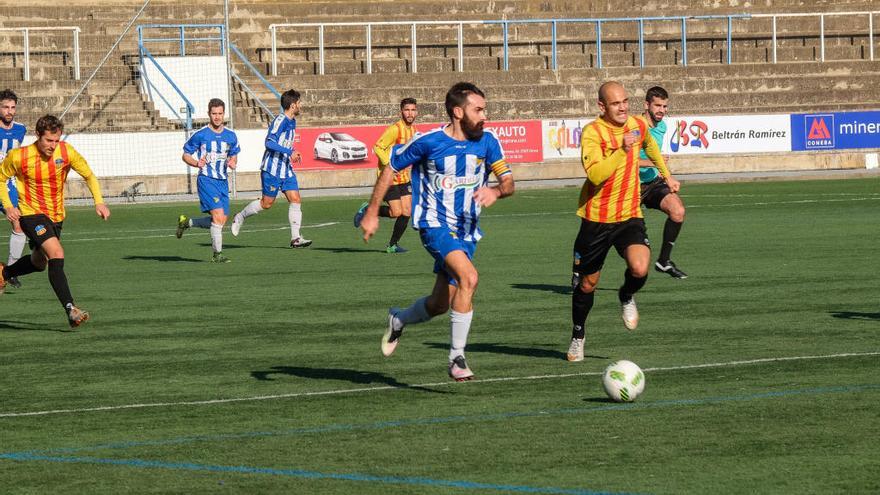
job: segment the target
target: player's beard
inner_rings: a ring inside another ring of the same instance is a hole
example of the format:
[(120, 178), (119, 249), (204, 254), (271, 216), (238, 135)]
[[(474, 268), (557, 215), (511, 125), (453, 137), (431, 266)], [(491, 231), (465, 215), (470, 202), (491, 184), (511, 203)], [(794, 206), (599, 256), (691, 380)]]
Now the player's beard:
[(14, 119), (14, 115), (3, 115), (1, 116), (0, 117), (0, 122), (6, 127), (10, 126)]
[(665, 116), (665, 115), (660, 116), (659, 118), (657, 117), (658, 113), (653, 113), (649, 112), (650, 117), (654, 125), (658, 124), (662, 121)]
[(461, 122), (461, 128), (467, 139), (473, 141), (477, 141), (481, 139), (484, 131), (484, 122), (474, 122), (470, 120), (466, 115)]

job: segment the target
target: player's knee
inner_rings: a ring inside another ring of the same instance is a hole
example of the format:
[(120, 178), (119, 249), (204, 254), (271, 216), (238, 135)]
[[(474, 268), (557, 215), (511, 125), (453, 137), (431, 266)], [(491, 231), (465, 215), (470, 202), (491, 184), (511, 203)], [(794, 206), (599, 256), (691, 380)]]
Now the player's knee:
[(673, 222), (680, 223), (684, 222), (685, 218), (685, 209), (683, 205), (679, 204), (670, 209), (669, 217)]
[(631, 275), (636, 278), (642, 278), (647, 277), (648, 273), (648, 262), (644, 262), (640, 260), (630, 264), (629, 270)]
[(478, 272), (475, 270), (464, 273), (461, 275), (460, 280), (457, 281), (458, 285), (461, 290), (466, 290), (472, 292), (476, 289), (479, 282)]
[(212, 221), (214, 224), (221, 225), (221, 226), (226, 224), (228, 218), (225, 214), (221, 214), (219, 215), (215, 215), (212, 217)]
[(270, 208), (274, 202), (274, 200), (272, 199), (266, 199), (265, 197), (260, 200), (260, 202), (261, 208), (265, 210)]
[(573, 285), (575, 287), (579, 289), (583, 293), (591, 293), (595, 291), (598, 282), (597, 278), (596, 280), (591, 279), (591, 277), (585, 275), (583, 276), (579, 276)]
[(389, 206), (389, 213), (392, 218), (400, 217), (403, 213), (403, 209), (399, 206)]

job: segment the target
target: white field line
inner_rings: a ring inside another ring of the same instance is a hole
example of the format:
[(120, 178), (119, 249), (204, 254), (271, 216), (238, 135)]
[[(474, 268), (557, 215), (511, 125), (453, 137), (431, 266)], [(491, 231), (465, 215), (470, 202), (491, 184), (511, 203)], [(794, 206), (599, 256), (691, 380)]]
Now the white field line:
[[(699, 208), (758, 206), (765, 206), (791, 204), (800, 204), (834, 202), (844, 202), (880, 200), (880, 194), (867, 197), (856, 197), (836, 199), (814, 199), (759, 202), (692, 205), (687, 205), (688, 209)], [(80, 232), (74, 231), (69, 233), (65, 232), (63, 239), (65, 243), (116, 240), (129, 240), (159, 238), (169, 238), (174, 237), (174, 233), (137, 236), (139, 235), (134, 235), (114, 237), (88, 237), (76, 238), (82, 236), (99, 234), (102, 232)], [(482, 217), (489, 218), (507, 218), (545, 216), (564, 215), (574, 214), (574, 209), (561, 211), (547, 212), (512, 213), (508, 214), (483, 214)], [(159, 231), (168, 232), (168, 228), (158, 229), (126, 230), (111, 231), (115, 234), (128, 233), (134, 234)], [(246, 230), (242, 233), (275, 231), (289, 229), (289, 225), (288, 226)], [(303, 228), (320, 228), (337, 225), (342, 222), (329, 222), (311, 225), (304, 225)], [(720, 195), (716, 197), (737, 197), (737, 195), (724, 196)], [(827, 194), (829, 195), (844, 196), (849, 194)], [(0, 245), (8, 244), (0, 241)], [(208, 235), (207, 230), (204, 235)]]
[[(175, 233), (163, 234), (137, 236), (111, 237), (102, 237), (76, 238), (69, 235), (63, 235), (63, 243), (78, 242), (118, 240), (130, 240), (156, 238), (175, 238)], [(242, 230), (242, 233), (261, 232), (284, 230), (290, 230), (289, 226), (277, 227), (258, 229)], [(339, 222), (329, 222), (320, 224), (306, 225), (301, 227), (305, 229), (312, 228), (321, 228), (339, 224)], [(200, 232), (193, 232), (188, 235), (198, 235)], [(205, 230), (203, 235), (209, 235), (209, 231)], [(156, 229), (144, 230), (147, 231), (153, 231)], [(167, 232), (169, 229), (162, 229)], [(139, 232), (137, 231), (128, 231), (131, 232)], [(118, 233), (116, 230), (114, 233)]]
[[(458, 383), (450, 381), (402, 386), (381, 386), (331, 390), (245, 397), (206, 400), (152, 403), (142, 403), (95, 407), (0, 413), (0, 418), (8, 418), (32, 416), (67, 414), (149, 408), (195, 406), (284, 399), (317, 396), (352, 394), (391, 390), (449, 386)], [(657, 372), (742, 366), (766, 363), (858, 357), (880, 356), (880, 351), (875, 352), (844, 353), (834, 354), (764, 358), (712, 363), (645, 368), (644, 372)], [(601, 376), (602, 371), (524, 376), (487, 378), (461, 384), (465, 386), (477, 386), (481, 384), (519, 381), (553, 379), (589, 376)]]

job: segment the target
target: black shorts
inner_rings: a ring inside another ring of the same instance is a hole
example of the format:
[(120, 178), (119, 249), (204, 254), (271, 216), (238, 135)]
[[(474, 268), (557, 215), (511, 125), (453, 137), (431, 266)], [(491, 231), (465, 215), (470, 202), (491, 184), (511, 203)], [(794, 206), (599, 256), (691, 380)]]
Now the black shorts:
[(629, 245), (641, 245), (650, 246), (644, 221), (642, 218), (633, 218), (623, 222), (615, 223), (601, 223), (583, 220), (574, 245), (573, 273), (577, 276), (592, 274), (601, 270), (608, 252), (613, 245), (622, 258), (625, 250)]
[(400, 200), (404, 196), (412, 194), (412, 190), (411, 183), (391, 185), (386, 194), (383, 201), (387, 201)]
[(672, 193), (665, 179), (661, 176), (648, 183), (641, 184), (641, 204), (652, 209), (661, 210), (660, 205), (663, 199), (668, 195)]
[(48, 239), (54, 237), (60, 239), (61, 235), (63, 222), (56, 223), (52, 221), (44, 214), (20, 216), (20, 223), (23, 232), (29, 240), (29, 245), (32, 251), (40, 246)]

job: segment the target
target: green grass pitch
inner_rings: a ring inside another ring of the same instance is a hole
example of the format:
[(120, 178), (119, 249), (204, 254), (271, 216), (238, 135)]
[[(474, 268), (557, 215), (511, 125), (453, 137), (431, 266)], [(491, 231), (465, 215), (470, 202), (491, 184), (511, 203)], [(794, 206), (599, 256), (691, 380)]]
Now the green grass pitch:
[[(224, 232), (228, 265), (211, 264), (208, 231), (188, 231), (181, 241), (172, 235), (178, 213), (198, 215), (198, 203), (115, 205), (110, 222), (101, 222), (90, 208), (72, 208), (63, 230), (67, 272), (76, 302), (92, 313), (92, 320), (72, 333), (43, 273), (22, 278), (25, 287), (0, 295), (0, 491), (5, 494), (232, 493), (376, 494), (536, 493), (559, 494), (630, 493), (880, 493), (880, 179), (833, 181), (684, 185), (687, 220), (672, 257), (691, 277), (683, 282), (653, 271), (637, 299), (642, 318), (636, 332), (624, 330), (615, 293), (622, 280), (623, 262), (610, 253), (587, 325), (586, 361), (577, 364), (564, 361), (570, 330), (570, 271), (578, 189), (523, 189), (483, 212), (484, 237), (474, 259), (481, 276), (467, 357), (476, 381), (453, 384), (446, 375), (449, 317), (408, 328), (394, 357), (383, 359), (378, 348), (390, 305), (406, 305), (431, 289), (431, 261), (412, 230), (401, 241), (411, 252), (390, 256), (382, 252), (392, 224), (385, 219), (374, 241), (365, 246), (350, 220), (361, 198), (305, 198), (305, 235), (315, 241), (311, 249), (289, 250), (285, 202), (247, 222), (240, 238)], [(647, 389), (635, 404), (619, 405), (605, 399), (599, 374), (612, 359), (631, 359), (646, 371)], [(651, 210), (646, 218), (656, 254), (665, 217)]]

